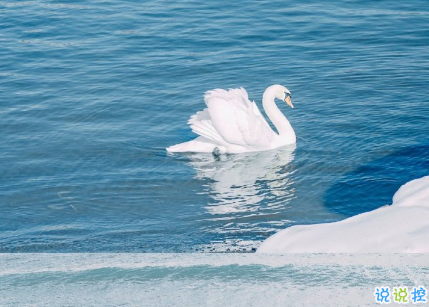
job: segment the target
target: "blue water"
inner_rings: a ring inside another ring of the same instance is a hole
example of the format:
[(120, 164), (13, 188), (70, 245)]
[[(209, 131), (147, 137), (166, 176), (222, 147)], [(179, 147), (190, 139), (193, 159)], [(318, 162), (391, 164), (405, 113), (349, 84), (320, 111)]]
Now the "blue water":
[[(392, 194), (405, 182), (429, 174), (429, 4), (425, 1), (251, 1), (247, 2), (215, 1), (0, 1), (0, 252), (70, 252), (93, 251), (137, 252), (252, 251), (271, 234), (292, 225), (335, 221), (391, 203)], [(260, 103), (264, 88), (275, 83), (283, 84), (291, 90), (296, 108), (292, 110), (280, 105), (296, 131), (298, 147), (263, 153), (214, 157), (210, 155), (167, 155), (164, 147), (192, 139), (194, 135), (186, 124), (188, 117), (204, 107), (202, 96), (205, 90), (245, 86), (250, 97)]]

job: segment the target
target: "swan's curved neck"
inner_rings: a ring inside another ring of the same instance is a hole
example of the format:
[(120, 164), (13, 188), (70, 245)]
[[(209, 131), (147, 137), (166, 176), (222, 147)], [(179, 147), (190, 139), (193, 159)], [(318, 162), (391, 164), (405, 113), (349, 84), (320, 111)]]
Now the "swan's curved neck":
[(264, 92), (262, 101), (265, 112), (274, 125), (278, 132), (279, 136), (286, 136), (289, 138), (296, 138), (295, 133), (291, 125), (287, 119), (279, 109), (275, 102), (275, 93), (269, 88)]

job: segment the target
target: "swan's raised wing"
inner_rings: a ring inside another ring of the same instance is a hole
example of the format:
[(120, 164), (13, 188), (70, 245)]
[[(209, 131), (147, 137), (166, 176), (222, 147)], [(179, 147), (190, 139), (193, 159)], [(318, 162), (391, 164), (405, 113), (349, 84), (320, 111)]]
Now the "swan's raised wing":
[(222, 138), (213, 126), (207, 107), (203, 110), (198, 112), (190, 117), (188, 121), (190, 125), (193, 132), (210, 140), (214, 142), (219, 145), (226, 145), (225, 141)]
[(258, 108), (254, 102), (249, 101), (247, 92), (242, 88), (238, 89), (231, 89), (228, 91), (220, 89), (209, 91), (205, 94), (205, 100), (207, 108), (192, 116), (189, 121), (194, 132), (215, 142), (221, 145), (233, 144), (248, 147), (266, 147), (270, 145), (274, 138), (275, 134), (261, 114)]

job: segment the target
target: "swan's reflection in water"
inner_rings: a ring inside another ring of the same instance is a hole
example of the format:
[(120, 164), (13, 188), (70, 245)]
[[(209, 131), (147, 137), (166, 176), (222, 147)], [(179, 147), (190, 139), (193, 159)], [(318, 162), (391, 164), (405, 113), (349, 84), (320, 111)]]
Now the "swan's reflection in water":
[(218, 157), (206, 154), (197, 154), (189, 156), (191, 165), (196, 171), (196, 178), (205, 181), (206, 192), (212, 200), (205, 207), (208, 214), (203, 220), (212, 222), (203, 226), (204, 231), (220, 234), (227, 240), (232, 238), (239, 234), (242, 240), (244, 235), (248, 239), (253, 240), (260, 235), (273, 231), (275, 226), (280, 227), (288, 222), (284, 210), (294, 195), (292, 174), (293, 170), (290, 164), (294, 157), (295, 145), (264, 152), (239, 154), (235, 155), (222, 155)]

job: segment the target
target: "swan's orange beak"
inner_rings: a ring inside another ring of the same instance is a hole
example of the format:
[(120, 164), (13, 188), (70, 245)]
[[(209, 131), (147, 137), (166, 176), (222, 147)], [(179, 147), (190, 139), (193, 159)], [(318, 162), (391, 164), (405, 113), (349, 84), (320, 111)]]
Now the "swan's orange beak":
[(291, 101), (291, 97), (289, 96), (287, 96), (284, 101), (292, 108), (294, 108), (294, 107)]

